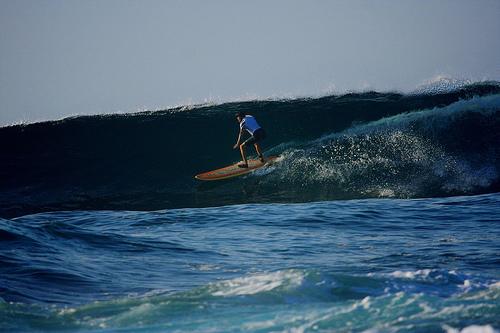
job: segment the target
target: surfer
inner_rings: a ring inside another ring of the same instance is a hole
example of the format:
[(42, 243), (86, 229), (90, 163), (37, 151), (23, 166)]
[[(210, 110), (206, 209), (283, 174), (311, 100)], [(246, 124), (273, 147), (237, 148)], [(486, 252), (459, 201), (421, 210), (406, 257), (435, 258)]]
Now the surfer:
[[(239, 147), (241, 152), (242, 160), (238, 165), (238, 167), (243, 168), (248, 168), (248, 162), (246, 157), (245, 150), (246, 145), (253, 144), (260, 160), (264, 164), (265, 160), (258, 142), (259, 142), (267, 136), (263, 128), (259, 125), (254, 117), (246, 114), (242, 112), (238, 112), (235, 116), (240, 125), (240, 129), (237, 142), (233, 147), (234, 150)], [(250, 137), (242, 143), (240, 145), (242, 134), (245, 129), (250, 135)]]

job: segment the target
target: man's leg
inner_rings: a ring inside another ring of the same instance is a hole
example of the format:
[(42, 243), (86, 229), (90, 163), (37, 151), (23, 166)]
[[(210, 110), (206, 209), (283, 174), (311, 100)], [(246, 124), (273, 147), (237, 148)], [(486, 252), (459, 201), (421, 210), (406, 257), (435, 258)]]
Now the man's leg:
[(238, 166), (244, 167), (248, 167), (248, 164), (247, 159), (245, 153), (245, 145), (244, 143), (240, 145), (240, 152), (242, 157), (243, 163), (238, 164)]
[(265, 161), (264, 157), (261, 151), (260, 147), (258, 143), (255, 143), (254, 146), (258, 155), (259, 158), (262, 163), (266, 162)]

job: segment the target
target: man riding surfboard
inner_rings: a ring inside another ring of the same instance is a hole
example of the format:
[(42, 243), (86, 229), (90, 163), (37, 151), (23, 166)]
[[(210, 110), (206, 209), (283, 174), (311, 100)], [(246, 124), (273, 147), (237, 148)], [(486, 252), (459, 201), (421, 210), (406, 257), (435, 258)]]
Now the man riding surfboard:
[[(259, 142), (265, 138), (266, 134), (264, 130), (258, 123), (254, 117), (246, 114), (242, 112), (238, 112), (235, 116), (240, 126), (240, 129), (237, 142), (233, 147), (233, 149), (240, 148), (240, 152), (242, 157), (242, 162), (238, 163), (238, 167), (243, 168), (248, 168), (248, 162), (246, 157), (245, 150), (246, 145), (253, 144), (260, 160), (264, 164), (265, 160), (260, 147)], [(240, 144), (241, 140), (242, 134), (245, 129), (250, 134), (250, 138), (249, 138)]]

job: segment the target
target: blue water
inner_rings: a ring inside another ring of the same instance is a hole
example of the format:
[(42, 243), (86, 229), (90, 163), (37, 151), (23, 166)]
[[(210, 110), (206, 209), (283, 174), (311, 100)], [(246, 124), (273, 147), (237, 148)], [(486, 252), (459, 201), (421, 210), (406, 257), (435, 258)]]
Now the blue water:
[[(89, 116), (0, 128), (0, 332), (407, 332), (490, 333), (500, 329), (500, 82), (480, 82), (464, 86), (417, 92), (412, 94), (367, 92), (317, 98), (239, 102), (194, 106), (134, 114)], [(254, 114), (269, 134), (262, 144), (266, 156), (280, 156), (275, 164), (245, 176), (218, 182), (199, 182), (193, 175), (238, 161), (239, 153), (231, 148), (237, 135), (236, 111)]]
[(439, 332), (479, 325), (485, 330), (500, 327), (500, 193), (474, 196), (427, 199), (376, 199), (286, 204), (254, 204), (207, 208), (192, 208), (142, 212), (120, 211), (78, 211), (43, 213), (0, 221), (1, 242), (0, 294), (4, 301), (0, 305), (0, 329), (6, 332), (23, 331), (187, 332), (192, 331), (215, 332), (322, 331)]

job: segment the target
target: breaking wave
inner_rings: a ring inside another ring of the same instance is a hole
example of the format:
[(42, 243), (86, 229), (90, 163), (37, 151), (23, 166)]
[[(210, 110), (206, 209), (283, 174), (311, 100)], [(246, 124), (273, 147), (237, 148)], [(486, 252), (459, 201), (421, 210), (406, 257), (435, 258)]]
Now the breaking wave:
[[(459, 86), (455, 89), (428, 89), (410, 94), (365, 92), (334, 96), (288, 100), (238, 102), (122, 115), (80, 116), (56, 121), (0, 128), (0, 216), (9, 217), (44, 211), (83, 209), (153, 210), (167, 208), (216, 206), (254, 202), (304, 202), (320, 200), (384, 197), (408, 198), (471, 195), (499, 191), (500, 103), (500, 85), (496, 82), (483, 82)], [(233, 116), (236, 110), (254, 114), (268, 131), (268, 137), (263, 145), (267, 155), (280, 155), (280, 162), (269, 168), (248, 176), (211, 184), (197, 182), (192, 176), (239, 160), (239, 152), (231, 149), (236, 139), (237, 127)]]

